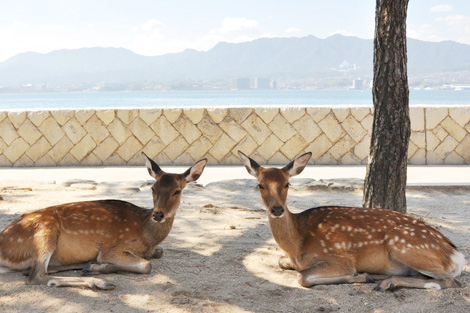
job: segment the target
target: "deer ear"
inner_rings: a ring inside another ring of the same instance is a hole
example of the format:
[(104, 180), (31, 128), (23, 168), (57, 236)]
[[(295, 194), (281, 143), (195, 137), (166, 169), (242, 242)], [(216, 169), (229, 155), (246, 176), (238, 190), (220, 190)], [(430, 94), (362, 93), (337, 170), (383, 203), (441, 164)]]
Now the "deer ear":
[(257, 175), (259, 172), (261, 166), (255, 161), (244, 154), (243, 152), (239, 151), (238, 152), (238, 153), (244, 164), (244, 165), (250, 175), (257, 177)]
[(309, 152), (298, 157), (298, 158), (291, 162), (282, 169), (286, 172), (287, 172), (290, 177), (295, 176), (299, 174), (303, 171), (312, 155), (312, 154), (313, 153)]
[(207, 163), (207, 159), (202, 159), (194, 164), (193, 166), (186, 171), (183, 175), (185, 178), (187, 183), (196, 181), (201, 175)]
[(150, 175), (151, 176), (157, 180), (163, 173), (163, 172), (157, 164), (152, 160), (143, 152), (142, 151), (142, 155), (145, 161), (146, 166)]

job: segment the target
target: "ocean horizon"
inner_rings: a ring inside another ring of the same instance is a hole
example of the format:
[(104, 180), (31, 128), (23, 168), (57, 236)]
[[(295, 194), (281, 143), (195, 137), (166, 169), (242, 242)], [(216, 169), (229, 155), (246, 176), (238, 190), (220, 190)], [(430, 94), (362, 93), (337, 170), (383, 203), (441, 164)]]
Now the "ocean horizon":
[[(11, 93), (0, 94), (0, 110), (84, 109), (89, 108), (99, 109), (103, 108), (160, 108), (183, 107), (252, 107), (275, 106), (349, 106), (372, 105), (372, 90), (366, 90), (199, 90), (177, 91), (142, 91), (106, 92), (22, 93), (15, 94)], [(410, 106), (423, 105), (470, 105), (470, 90), (410, 90)]]

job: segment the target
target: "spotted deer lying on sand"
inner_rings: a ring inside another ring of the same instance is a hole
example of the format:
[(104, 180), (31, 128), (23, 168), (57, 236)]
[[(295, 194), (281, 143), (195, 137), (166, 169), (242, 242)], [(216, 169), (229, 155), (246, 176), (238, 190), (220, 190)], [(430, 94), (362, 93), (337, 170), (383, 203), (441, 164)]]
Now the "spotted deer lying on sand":
[(162, 257), (163, 250), (157, 246), (165, 239), (171, 230), (176, 211), (180, 204), (181, 194), (187, 183), (195, 181), (202, 173), (207, 162), (206, 158), (201, 160), (182, 174), (165, 173), (155, 162), (142, 153), (149, 173), (156, 180), (152, 187), (153, 209), (146, 209), (120, 200), (106, 200), (79, 202), (58, 205), (25, 214), (13, 222), (0, 233), (0, 272), (13, 271), (28, 271), (27, 284), (46, 284), (50, 286), (79, 286), (103, 289), (114, 289), (115, 285), (104, 280), (91, 277), (68, 277), (52, 276), (48, 273), (81, 268), (87, 274), (110, 273), (121, 271), (148, 274), (151, 270), (151, 263), (146, 259)]
[(306, 288), (315, 285), (374, 282), (374, 279), (383, 279), (374, 290), (382, 291), (399, 287), (422, 288), (431, 288), (438, 289), (462, 286), (455, 278), (460, 275), (465, 264), (464, 255), (459, 252), (451, 241), (438, 231), (425, 223), (402, 213), (381, 209), (368, 209), (349, 207), (328, 206), (313, 208), (295, 215), (289, 211), (286, 204), (290, 177), (301, 174), (312, 154), (305, 153), (282, 168), (264, 168), (239, 150), (239, 155), (249, 173), (257, 178), (262, 201), (267, 210), (270, 227), (274, 238), (279, 246), (286, 254), (279, 259), (279, 266), (284, 269), (293, 269), (299, 272), (299, 283)]

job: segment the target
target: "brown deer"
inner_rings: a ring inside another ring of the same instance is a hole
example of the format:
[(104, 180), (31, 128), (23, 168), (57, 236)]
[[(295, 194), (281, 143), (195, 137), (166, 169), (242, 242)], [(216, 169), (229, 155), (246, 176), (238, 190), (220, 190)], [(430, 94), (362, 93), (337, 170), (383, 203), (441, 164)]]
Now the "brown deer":
[(146, 259), (162, 257), (163, 250), (157, 246), (166, 238), (171, 229), (176, 211), (180, 204), (181, 194), (187, 183), (195, 181), (202, 173), (207, 162), (207, 159), (200, 160), (182, 174), (166, 173), (153, 161), (142, 152), (149, 174), (156, 180), (152, 187), (153, 209), (146, 209), (120, 200), (103, 200), (69, 203), (46, 208), (22, 215), (3, 230), (0, 234), (0, 272), (13, 271), (28, 271), (27, 284), (46, 284), (50, 286), (79, 286), (103, 289), (114, 289), (115, 285), (104, 280), (92, 277), (65, 277), (48, 275), (55, 272), (74, 269), (83, 269), (85, 274), (111, 273), (120, 271), (147, 274), (151, 272), (151, 263)]
[(401, 213), (382, 209), (368, 209), (349, 207), (328, 206), (313, 208), (295, 215), (289, 211), (286, 202), (289, 186), (289, 178), (301, 173), (311, 157), (311, 153), (305, 153), (282, 168), (264, 168), (239, 150), (239, 155), (243, 161), (248, 173), (256, 177), (263, 204), (267, 210), (270, 227), (275, 240), (286, 255), (279, 258), (279, 266), (283, 269), (292, 269), (299, 272), (299, 284), (305, 287), (317, 285), (373, 282), (377, 279), (383, 279), (374, 289), (379, 291), (392, 290), (397, 287), (424, 288), (439, 289), (462, 286), (455, 278), (460, 275), (465, 264), (465, 259), (452, 242), (437, 230), (417, 219)]

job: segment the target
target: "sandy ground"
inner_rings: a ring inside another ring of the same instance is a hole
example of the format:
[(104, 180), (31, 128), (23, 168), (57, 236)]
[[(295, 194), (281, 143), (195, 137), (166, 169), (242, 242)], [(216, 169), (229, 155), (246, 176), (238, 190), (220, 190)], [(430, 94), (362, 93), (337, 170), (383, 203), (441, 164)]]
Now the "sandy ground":
[[(184, 190), (181, 204), (171, 233), (161, 246), (164, 250), (164, 257), (152, 261), (153, 271), (148, 275), (120, 274), (101, 275), (118, 287), (111, 291), (96, 291), (80, 288), (59, 288), (25, 285), (22, 273), (0, 274), (0, 312), (231, 312), (470, 312), (470, 266), (466, 266), (461, 280), (467, 287), (440, 291), (401, 289), (395, 292), (373, 292), (374, 284), (317, 286), (309, 289), (298, 286), (295, 272), (282, 270), (276, 265), (281, 252), (274, 241), (253, 179), (235, 179), (209, 183), (205, 185), (191, 184)], [(149, 181), (103, 182), (85, 181), (46, 182), (48, 178), (44, 177), (43, 181), (0, 181), (0, 228), (2, 229), (23, 213), (61, 203), (97, 199), (121, 199), (149, 208), (152, 204)], [(408, 193), (408, 213), (421, 216), (449, 237), (470, 261), (470, 189), (466, 187), (428, 187), (411, 187)], [(291, 210), (297, 212), (314, 206), (327, 205), (360, 206), (362, 197), (361, 182), (353, 179), (334, 179), (322, 182), (304, 178), (293, 179), (288, 201)], [(80, 275), (73, 271), (62, 275)]]

